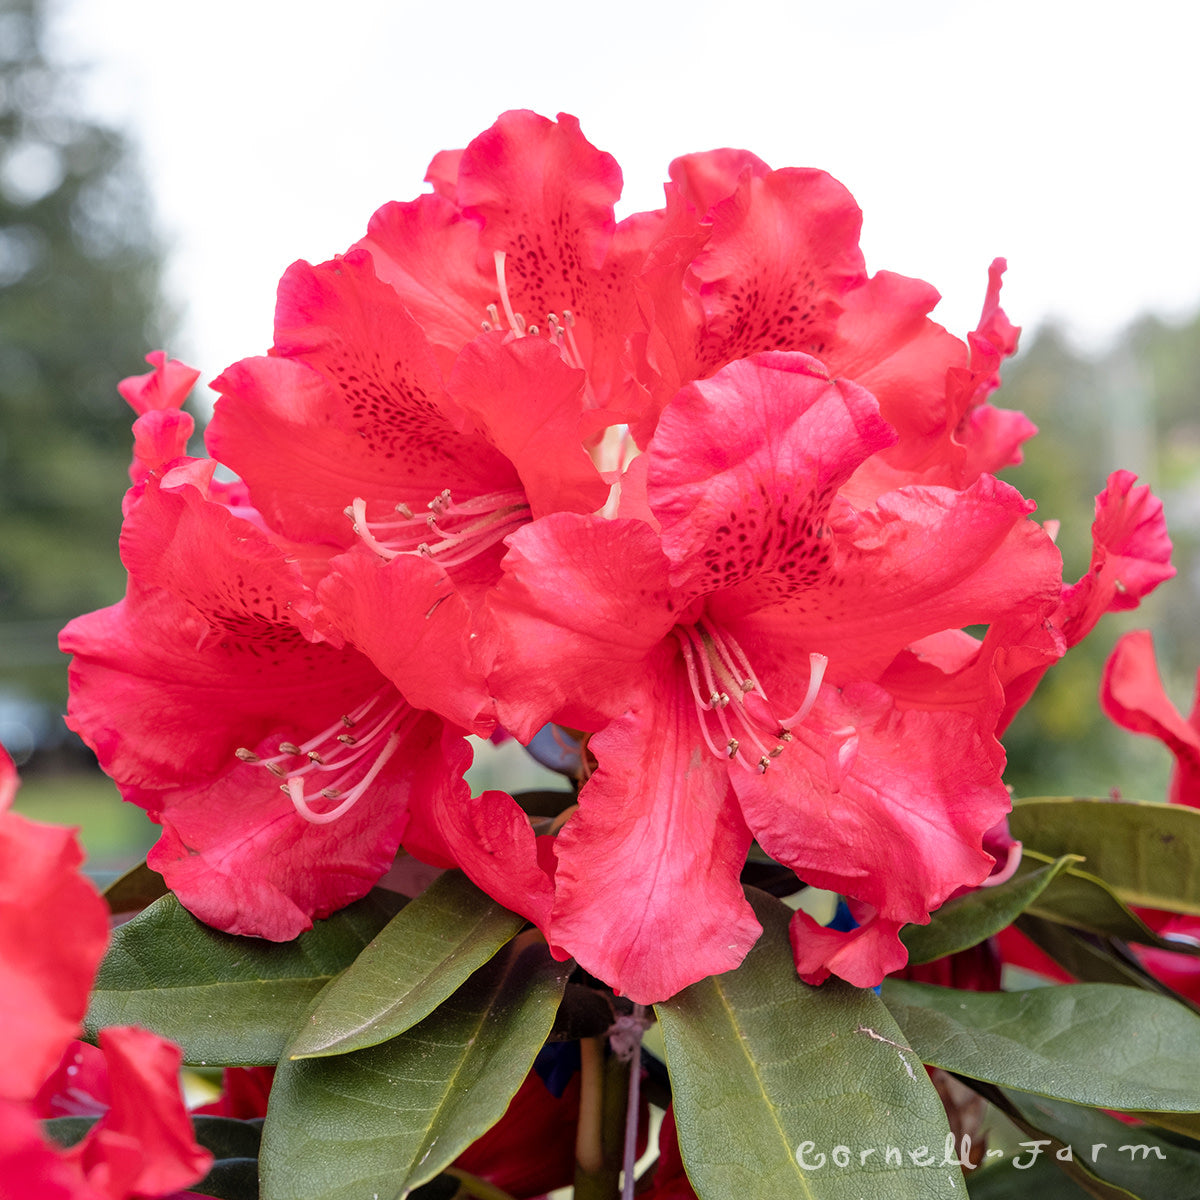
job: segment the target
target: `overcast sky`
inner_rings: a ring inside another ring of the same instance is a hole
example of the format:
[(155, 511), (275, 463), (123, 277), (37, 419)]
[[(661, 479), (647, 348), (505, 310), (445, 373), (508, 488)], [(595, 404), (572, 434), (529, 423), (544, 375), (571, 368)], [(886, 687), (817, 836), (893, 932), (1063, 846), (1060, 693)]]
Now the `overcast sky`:
[(179, 345), (170, 348), (212, 377), (231, 361), (269, 346), (275, 282), (291, 260), (327, 258), (357, 240), (377, 206), (422, 192), (426, 163), (438, 149), (463, 145), (509, 106), (577, 114), (589, 139), (620, 161), (627, 185), (621, 211), (658, 206), (669, 160), (680, 153), (723, 145), (746, 146), (775, 166), (815, 166), (831, 171), (853, 192), (865, 213), (863, 243), (869, 267), (925, 277), (944, 294), (937, 318), (960, 335), (975, 324), (992, 256), (1009, 257), (1005, 307), (1026, 328), (1056, 318), (1081, 344), (1095, 346), (1145, 309), (1180, 318), (1200, 307), (1200, 87), (1195, 83), (1200, 7), (1194, 0), (1142, 0), (1137, 5), (1014, 0), (1002, 5), (931, 0), (771, 0), (536, 4), (365, 0), (59, 0), (58, 47), (72, 61), (92, 63), (85, 94), (93, 112), (128, 126), (138, 141), (171, 252), (170, 288), (185, 318)]

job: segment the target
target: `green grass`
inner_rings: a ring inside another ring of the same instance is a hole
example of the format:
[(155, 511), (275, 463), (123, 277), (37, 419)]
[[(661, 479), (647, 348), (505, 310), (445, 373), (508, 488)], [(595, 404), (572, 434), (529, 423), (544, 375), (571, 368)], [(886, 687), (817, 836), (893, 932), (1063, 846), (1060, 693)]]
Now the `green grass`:
[(141, 809), (123, 801), (111, 781), (97, 771), (66, 774), (31, 775), (24, 777), (13, 807), (25, 816), (41, 822), (78, 827), (87, 859), (85, 869), (90, 874), (108, 874), (121, 871), (142, 859), (157, 837), (158, 830)]

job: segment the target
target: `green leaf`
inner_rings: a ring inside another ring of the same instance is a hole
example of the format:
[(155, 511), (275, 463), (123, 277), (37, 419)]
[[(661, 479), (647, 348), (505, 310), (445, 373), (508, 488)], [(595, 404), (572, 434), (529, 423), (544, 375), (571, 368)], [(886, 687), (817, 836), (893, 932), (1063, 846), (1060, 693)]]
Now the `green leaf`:
[[(1032, 1197), (1051, 1197), (1055, 1200), (1090, 1200), (1092, 1194), (1067, 1177), (1045, 1152), (1029, 1163), (1030, 1150), (1022, 1150), (1018, 1155), (980, 1167), (966, 1175), (969, 1200), (1028, 1200)], [(1014, 1162), (1020, 1162), (1022, 1166), (1013, 1166)]]
[[(1059, 874), (1028, 907), (1028, 914), (1108, 937), (1192, 955), (1200, 954), (1200, 948), (1170, 941), (1159, 936), (1122, 902), (1102, 879), (1086, 871), (1073, 867)], [(1025, 858), (1041, 858), (1037, 851), (1025, 851)]]
[(118, 914), (140, 911), (161, 897), (167, 895), (169, 890), (162, 875), (154, 871), (144, 861), (131, 868), (112, 882), (103, 892), (111, 913)]
[(1178, 805), (1064, 798), (1032, 798), (1016, 802), (1008, 822), (1013, 835), (1029, 847), (1053, 858), (1072, 853), (1086, 857), (1087, 871), (1103, 880), (1123, 903), (1200, 915), (1200, 810)]
[(1076, 1166), (1089, 1176), (1116, 1188), (1124, 1189), (1139, 1200), (1200, 1200), (1200, 1149), (1177, 1143), (1144, 1126), (1130, 1126), (1094, 1109), (1006, 1090), (1004, 1096), (1027, 1123), (1070, 1149)]
[(377, 1195), (391, 1199), (433, 1178), (498, 1120), (528, 1072), (551, 1027), (572, 964), (555, 962), (541, 942), (524, 949), (515, 941), (490, 960), (424, 1021), (388, 1042), (351, 1053), (314, 1059), (282, 1058), (275, 1079), (260, 1158), (264, 1200), (356, 1200)]
[(1159, 1127), (1184, 1135), (1194, 1141), (1200, 1142), (1200, 1113), (1165, 1113), (1149, 1111), (1126, 1110), (1129, 1115)]
[(459, 871), (447, 871), (391, 920), (347, 970), (327, 987), (307, 1020), (288, 1046), (291, 1057), (300, 1058), (345, 1053), (388, 1041), (425, 1018), (524, 927), (525, 919), (494, 902)]
[(1097, 983), (1111, 983), (1145, 990), (1174, 999), (1199, 1013), (1200, 1006), (1176, 992), (1147, 971), (1121, 942), (1080, 930), (1025, 913), (1016, 920), (1016, 928), (1059, 963), (1067, 972), (1082, 982)]
[(981, 993), (889, 979), (883, 985), (883, 999), (923, 1062), (972, 1078), (1085, 1104), (1109, 1107), (1188, 1112), (1200, 1109), (1200, 1076), (1194, 1067), (1200, 1055), (1200, 1018), (1171, 999), (1106, 983), (1066, 985), (1003, 993)]
[(248, 1158), (257, 1159), (261, 1138), (263, 1119), (241, 1119), (203, 1114), (193, 1115), (193, 1125), (197, 1142), (213, 1153), (216, 1159)]
[[(732, 1197), (805, 1197), (814, 1200), (910, 1200), (962, 1196), (960, 1167), (941, 1162), (950, 1133), (936, 1091), (883, 1004), (874, 994), (833, 979), (814, 989), (797, 979), (788, 937), (789, 908), (772, 898), (748, 889), (748, 895), (765, 932), (738, 969), (698, 982), (656, 1008), (666, 1049), (682, 1155), (691, 1183), (702, 1200), (728, 1200)], [(850, 1165), (838, 1166), (832, 1154), (844, 1146)], [(885, 1161), (888, 1146), (894, 1148), (903, 1165)]]
[(971, 947), (1007, 926), (1038, 897), (1069, 864), (1080, 861), (1079, 856), (1066, 855), (1046, 865), (1026, 861), (1012, 878), (996, 886), (976, 889), (946, 903), (934, 913), (928, 925), (909, 925), (901, 932), (901, 939), (909, 951), (909, 963), (915, 964), (925, 963)]
[(313, 999), (331, 978), (352, 962), (370, 940), (406, 901), (399, 895), (376, 888), (369, 896), (322, 921), (290, 943), (275, 943), (218, 932), (197, 920), (169, 894), (117, 929), (99, 972), (85, 1022), (86, 1035), (93, 1039), (100, 1028), (116, 1024), (138, 1024), (182, 1045), (186, 1062), (199, 1065), (268, 1065), (274, 1063)]

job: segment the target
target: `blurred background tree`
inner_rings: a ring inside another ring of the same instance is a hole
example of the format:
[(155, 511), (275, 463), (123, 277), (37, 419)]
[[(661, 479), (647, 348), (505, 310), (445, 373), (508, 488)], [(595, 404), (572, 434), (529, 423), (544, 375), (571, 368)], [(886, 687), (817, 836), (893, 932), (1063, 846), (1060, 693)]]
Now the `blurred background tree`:
[(39, 698), (61, 708), (65, 703), (65, 663), (56, 648), (57, 631), (72, 615), (118, 600), (125, 582), (117, 553), (121, 501), (130, 454), (130, 413), (115, 391), (115, 381), (138, 370), (146, 350), (163, 345), (172, 324), (160, 291), (161, 248), (153, 229), (147, 190), (132, 148), (123, 135), (80, 113), (73, 72), (50, 59), (45, 45), (46, 6), (42, 0), (0, 0), (0, 692)]

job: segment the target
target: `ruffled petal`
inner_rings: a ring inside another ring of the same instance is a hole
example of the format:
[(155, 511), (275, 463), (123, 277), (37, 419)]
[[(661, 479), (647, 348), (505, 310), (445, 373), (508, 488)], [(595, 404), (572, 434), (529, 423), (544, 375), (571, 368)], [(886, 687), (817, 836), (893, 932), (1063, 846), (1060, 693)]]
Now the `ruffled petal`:
[(319, 600), (349, 641), (385, 675), (415, 708), (428, 709), (471, 732), (487, 737), (495, 723), (483, 675), (473, 656), (469, 610), (444, 570), (421, 556), (403, 555), (386, 562), (361, 548), (331, 560), (330, 573), (318, 587)]
[(200, 371), (190, 367), (178, 360), (168, 359), (165, 351), (157, 350), (146, 355), (146, 360), (155, 369), (148, 373), (123, 379), (117, 385), (120, 394), (138, 414), (162, 410), (179, 410), (183, 405), (200, 375)]
[(668, 173), (679, 194), (702, 220), (719, 203), (735, 193), (743, 180), (749, 177), (761, 178), (771, 174), (771, 169), (765, 162), (749, 151), (732, 148), (723, 148), (710, 151), (695, 153), (678, 157), (671, 162)]
[(493, 665), (489, 676), (501, 723), (525, 743), (549, 720), (580, 729), (595, 729), (626, 708), (630, 691), (641, 677), (647, 655), (675, 624), (676, 616), (667, 587), (667, 564), (654, 533), (640, 521), (620, 519), (609, 521), (563, 513), (543, 518), (513, 534), (502, 580), (489, 600), (487, 638)]
[(738, 880), (751, 837), (731, 797), (726, 766), (697, 747), (696, 714), (682, 666), (666, 647), (657, 654), (645, 688), (632, 696), (629, 710), (592, 737), (588, 745), (599, 765), (579, 795), (579, 807), (558, 836), (555, 904), (550, 942), (573, 956), (586, 969), (637, 1003), (653, 1003), (668, 998), (695, 980), (736, 968), (761, 933)]
[(453, 198), (442, 193), (451, 183), (438, 177), (439, 194), (420, 196), (412, 202), (390, 202), (377, 211), (368, 223), (368, 234), (351, 249), (368, 251), (379, 279), (388, 284), (431, 342), (443, 371), (448, 372), (455, 356), (480, 331), (488, 317), (488, 305), (499, 301), (493, 260), (480, 251), (480, 221), (465, 217)]
[(827, 173), (806, 169), (784, 169), (761, 177), (745, 176), (736, 192), (711, 210), (712, 235), (692, 265), (707, 319), (700, 352), (710, 369), (762, 351), (795, 350), (821, 357), (833, 336), (844, 294), (867, 278), (858, 241), (862, 215), (848, 191)]
[[(162, 836), (146, 857), (149, 865), (161, 874), (182, 903), (201, 920), (227, 932), (279, 941), (290, 941), (320, 918), (362, 897), (390, 869), (402, 837), (410, 805), (419, 803), (428, 789), (443, 785), (444, 769), (439, 752), (442, 722), (431, 714), (412, 714), (397, 724), (394, 747), (368, 789), (346, 813), (328, 824), (315, 824), (301, 816), (284, 786), (259, 763), (239, 763), (209, 782), (169, 789), (132, 791), (126, 797), (148, 808), (163, 827)], [(275, 735), (246, 747), (263, 759), (273, 755), (284, 733), (295, 729), (281, 715)], [(336, 799), (315, 801), (332, 811)]]
[(196, 1142), (178, 1082), (182, 1053), (175, 1045), (141, 1028), (114, 1027), (101, 1030), (98, 1039), (107, 1064), (112, 1103), (110, 1109), (68, 1155), (79, 1163), (88, 1181), (98, 1186), (112, 1200), (129, 1196), (164, 1197), (205, 1177), (214, 1156)]
[(488, 255), (503, 254), (501, 296), (508, 328), (537, 325), (545, 335), (551, 314), (569, 329), (564, 339), (569, 362), (587, 369), (590, 405), (598, 408), (625, 404), (625, 371), (621, 364), (628, 332), (640, 323), (632, 283), (656, 230), (655, 222), (638, 219), (624, 223), (619, 235), (612, 210), (622, 187), (621, 172), (613, 157), (596, 149), (583, 137), (576, 118), (560, 113), (556, 123), (529, 111), (509, 111), (468, 146), (460, 162), (457, 198), (466, 216), (482, 220), (481, 247)]
[(1105, 490), (1096, 497), (1092, 555), (1090, 569), (1078, 582), (1062, 589), (1061, 602), (1049, 619), (1060, 638), (1059, 648), (1032, 661), (1018, 658), (1005, 678), (1006, 708), (999, 727), (1002, 731), (1033, 693), (1044, 674), (1065, 650), (1083, 639), (1106, 612), (1135, 608), (1144, 596), (1176, 573), (1170, 562), (1172, 546), (1164, 518), (1162, 503), (1147, 486), (1135, 487), (1136, 476), (1129, 471), (1116, 471), (1110, 476)]
[(685, 387), (664, 411), (648, 453), (648, 502), (662, 526), (663, 547), (672, 564), (672, 584), (695, 594), (736, 587), (749, 580), (770, 575), (770, 595), (811, 586), (826, 573), (830, 547), (823, 531), (833, 495), (867, 456), (895, 442), (894, 431), (880, 418), (874, 398), (854, 384), (832, 381), (822, 364), (806, 355), (764, 354), (729, 365), (711, 379)]
[(0, 1098), (19, 1100), (32, 1098), (76, 1034), (87, 1005), (88, 993), (108, 940), (108, 909), (92, 885), (77, 871), (83, 857), (74, 830), (38, 823), (11, 812), (0, 812), (0, 1049), (5, 1067), (0, 1072)]
[[(988, 874), (994, 861), (982, 848), (984, 835), (1010, 810), (1009, 796), (1001, 781), (1004, 752), (986, 728), (964, 713), (899, 709), (881, 688), (861, 682), (836, 689), (825, 686), (816, 705), (802, 723), (792, 728), (792, 739), (764, 773), (732, 771), (733, 783), (747, 823), (763, 849), (807, 882), (863, 901), (879, 914), (881, 931), (889, 923), (921, 922), (959, 886), (979, 884)], [(850, 982), (871, 987), (896, 966), (890, 949), (876, 963), (869, 981), (858, 975)], [(818, 969), (806, 958), (806, 975)]]
[(798, 911), (790, 922), (789, 933), (796, 969), (801, 979), (810, 984), (820, 984), (832, 974), (858, 987), (866, 988), (878, 986), (884, 976), (903, 967), (907, 960), (907, 951), (897, 935), (903, 923), (871, 915), (855, 929), (843, 931), (821, 926), (803, 911)]
[(1032, 505), (1010, 486), (985, 475), (964, 493), (940, 488), (910, 488), (881, 497), (876, 509), (860, 514), (843, 506), (831, 520), (828, 569), (819, 587), (786, 596), (772, 607), (763, 607), (748, 616), (736, 606), (737, 594), (717, 594), (708, 605), (747, 645), (786, 646), (827, 655), (831, 679), (874, 678), (906, 647), (929, 635), (971, 624), (1004, 620), (1043, 621), (1053, 612), (1061, 578), (1061, 558), (1045, 532), (1027, 517)]
[(1169, 794), (1171, 802), (1200, 807), (1200, 674), (1197, 683), (1197, 703), (1190, 721), (1184, 719), (1166, 694), (1158, 672), (1151, 634), (1147, 631), (1135, 631), (1124, 636), (1118, 641), (1104, 668), (1100, 688), (1100, 703), (1105, 714), (1118, 725), (1133, 732), (1154, 736), (1165, 743), (1177, 760)]
[(444, 395), (441, 373), (424, 333), (390, 289), (376, 278), (366, 255), (358, 252), (318, 268), (297, 262), (281, 282), (275, 356), (241, 361), (222, 374), (212, 385), (221, 394), (206, 438), (213, 454), (245, 479), (254, 502), (271, 525), (291, 538), (349, 546), (354, 535), (344, 510), (358, 497), (392, 512), (399, 501), (421, 509), (445, 488), (474, 495), (518, 487), (515, 469), (485, 440), (461, 428), (461, 417)]
[(472, 881), (500, 904), (528, 918), (544, 932), (549, 929), (553, 892), (553, 871), (547, 869), (527, 815), (508, 794), (489, 790), (476, 798), (462, 776), (471, 763), (471, 751), (465, 740), (447, 731), (442, 740), (442, 756), (448, 768), (438, 786), (425, 789), (419, 804), (414, 806), (411, 823), (405, 834), (405, 845), (409, 852), (436, 865), (451, 865), (462, 869)]
[(555, 511), (592, 512), (603, 504), (609, 491), (585, 450), (580, 433), (585, 375), (566, 365), (557, 349), (545, 340), (530, 337), (504, 342), (500, 334), (483, 336), (467, 346), (457, 360), (447, 386), (456, 403), (469, 413), (486, 437), (516, 468), (534, 518)]

